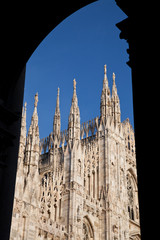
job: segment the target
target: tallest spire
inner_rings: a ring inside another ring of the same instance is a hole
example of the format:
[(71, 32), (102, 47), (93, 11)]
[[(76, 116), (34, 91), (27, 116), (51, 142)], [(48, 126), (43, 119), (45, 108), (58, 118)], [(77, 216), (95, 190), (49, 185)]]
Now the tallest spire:
[(111, 111), (110, 100), (111, 96), (110, 98), (110, 90), (108, 84), (107, 71), (107, 67), (105, 63), (104, 68), (104, 74), (103, 87), (101, 97), (101, 102), (100, 106), (101, 118), (107, 119), (105, 118), (109, 115), (111, 115)]

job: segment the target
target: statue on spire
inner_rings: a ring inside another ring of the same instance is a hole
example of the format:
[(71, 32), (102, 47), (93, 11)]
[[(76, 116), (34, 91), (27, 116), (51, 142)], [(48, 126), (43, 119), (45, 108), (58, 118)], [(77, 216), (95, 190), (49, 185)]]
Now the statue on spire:
[(74, 90), (76, 90), (76, 79), (74, 78), (73, 82)]
[(35, 96), (34, 108), (35, 107), (37, 107), (38, 101), (38, 91)]
[(57, 96), (59, 96), (60, 90), (60, 88), (58, 86)]
[(105, 63), (104, 68), (104, 74), (108, 73), (107, 72), (107, 67)]
[(113, 71), (113, 84), (115, 84), (115, 73)]

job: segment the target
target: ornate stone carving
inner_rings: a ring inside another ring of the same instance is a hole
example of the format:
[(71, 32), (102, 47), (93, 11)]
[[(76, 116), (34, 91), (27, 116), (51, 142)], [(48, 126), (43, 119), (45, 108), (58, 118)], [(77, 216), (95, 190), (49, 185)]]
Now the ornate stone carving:
[[(113, 77), (112, 95), (111, 93), (107, 76), (107, 69), (105, 65), (104, 72), (103, 87), (100, 102), (100, 116), (81, 124), (80, 123), (80, 114), (76, 89), (76, 80), (73, 81), (73, 94), (68, 123), (68, 128), (62, 132), (60, 130), (60, 106), (59, 91), (58, 89), (56, 107), (53, 122), (53, 130), (47, 137), (40, 140), (39, 138), (38, 115), (37, 111), (38, 101), (38, 93), (35, 97), (34, 109), (27, 137), (26, 135), (26, 107), (22, 117), (22, 125), (20, 141), (16, 190), (12, 222), (11, 239), (19, 239), (19, 233), (26, 239), (45, 240), (43, 239), (54, 240), (56, 239), (63, 240), (75, 239), (80, 240), (113, 240), (121, 238), (127, 240), (134, 229), (139, 230), (139, 208), (137, 195), (136, 166), (134, 135), (133, 129), (128, 120), (121, 123), (120, 116), (120, 104), (115, 79), (115, 73)], [(33, 229), (37, 229), (36, 235), (32, 237)], [(131, 222), (128, 217), (128, 210), (130, 215)], [(110, 235), (113, 239), (108, 239)]]

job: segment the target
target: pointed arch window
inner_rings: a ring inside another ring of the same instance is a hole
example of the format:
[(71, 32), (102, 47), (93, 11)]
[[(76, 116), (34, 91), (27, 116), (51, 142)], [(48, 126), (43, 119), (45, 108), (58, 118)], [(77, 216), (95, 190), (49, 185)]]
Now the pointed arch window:
[(86, 217), (84, 217), (83, 222), (83, 226), (82, 237), (83, 235), (82, 239), (85, 240), (94, 240), (94, 233), (93, 228), (88, 218)]
[(138, 206), (138, 199), (137, 186), (134, 178), (131, 172), (130, 171), (127, 175), (127, 187), (128, 203), (128, 210), (129, 218), (134, 221), (139, 220), (139, 216), (138, 211), (139, 207)]

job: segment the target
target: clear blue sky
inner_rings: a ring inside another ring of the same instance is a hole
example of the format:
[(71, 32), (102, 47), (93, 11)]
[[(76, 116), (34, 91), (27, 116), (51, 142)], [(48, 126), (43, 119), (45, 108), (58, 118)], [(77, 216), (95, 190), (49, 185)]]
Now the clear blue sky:
[(26, 75), (24, 99), (27, 103), (27, 130), (29, 127), (34, 107), (34, 95), (38, 92), (39, 97), (38, 110), (39, 122), (40, 138), (48, 136), (53, 127), (53, 118), (56, 104), (57, 88), (61, 88), (60, 89), (61, 130), (67, 129), (69, 112), (70, 112), (71, 102), (73, 91), (73, 79), (76, 78), (77, 84), (77, 93), (81, 119), (81, 123), (100, 115), (100, 101), (104, 72), (104, 64), (107, 64), (107, 73), (109, 82), (110, 90), (112, 89), (112, 73), (115, 72), (116, 78), (116, 83), (120, 99), (121, 113), (121, 119), (123, 122), (128, 116), (133, 127), (133, 109), (132, 94), (131, 69), (127, 66), (128, 56), (126, 52), (128, 45), (125, 40), (119, 38), (120, 30), (114, 25), (127, 17), (116, 4), (114, 0), (101, 0), (91, 4), (79, 10), (67, 18), (62, 22), (45, 38), (32, 55), (27, 64), (26, 71)]

